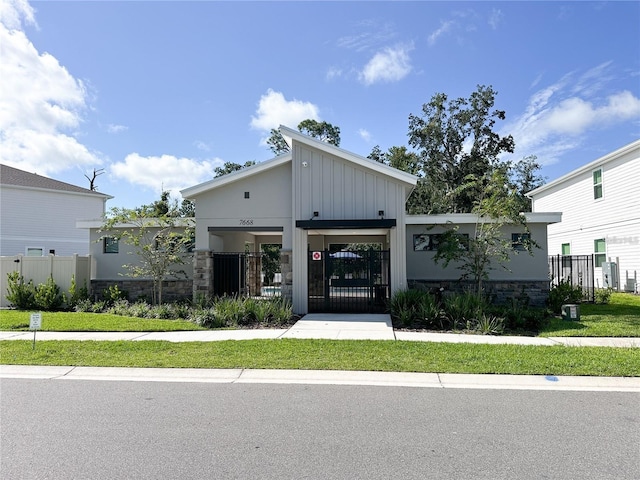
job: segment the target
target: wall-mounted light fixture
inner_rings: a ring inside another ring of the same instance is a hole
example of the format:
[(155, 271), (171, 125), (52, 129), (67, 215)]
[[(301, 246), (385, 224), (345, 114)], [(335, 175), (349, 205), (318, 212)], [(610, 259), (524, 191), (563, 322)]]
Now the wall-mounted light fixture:
[(308, 167), (308, 163), (307, 161), (303, 161), (302, 163), (302, 167), (306, 168)]
[(379, 210), (378, 213), (379, 217), (384, 218), (384, 214), (385, 214), (384, 210)]

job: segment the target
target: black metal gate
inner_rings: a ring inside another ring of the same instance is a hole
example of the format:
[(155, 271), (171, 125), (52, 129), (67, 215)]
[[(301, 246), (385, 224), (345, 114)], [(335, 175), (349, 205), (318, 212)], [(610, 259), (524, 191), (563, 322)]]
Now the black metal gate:
[(309, 251), (308, 256), (308, 286), (309, 292), (308, 307), (310, 313), (384, 313), (390, 293), (390, 250), (371, 250), (354, 252), (348, 251), (331, 252), (327, 250), (321, 251)]
[(281, 295), (280, 280), (280, 272), (270, 274), (264, 271), (265, 264), (269, 261), (267, 254), (259, 252), (255, 253), (251, 252), (246, 253), (233, 252), (229, 253), (213, 253), (212, 286), (214, 296), (231, 296), (272, 297)]
[(595, 297), (594, 259), (592, 255), (558, 255), (549, 257), (549, 269), (551, 281), (551, 286), (558, 285), (560, 281), (568, 282), (575, 286), (581, 286), (583, 293), (583, 297), (585, 301), (593, 302)]

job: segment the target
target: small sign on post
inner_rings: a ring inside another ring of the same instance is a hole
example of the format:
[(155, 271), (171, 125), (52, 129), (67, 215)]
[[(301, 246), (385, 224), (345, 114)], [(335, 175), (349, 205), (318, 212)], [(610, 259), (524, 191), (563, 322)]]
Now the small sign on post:
[(312, 254), (312, 258), (314, 261), (318, 261), (322, 259), (322, 252), (318, 251), (314, 251)]
[(32, 349), (35, 349), (36, 337), (36, 331), (41, 328), (42, 318), (42, 314), (40, 313), (32, 313), (30, 317), (30, 330), (33, 330), (34, 332), (33, 346)]

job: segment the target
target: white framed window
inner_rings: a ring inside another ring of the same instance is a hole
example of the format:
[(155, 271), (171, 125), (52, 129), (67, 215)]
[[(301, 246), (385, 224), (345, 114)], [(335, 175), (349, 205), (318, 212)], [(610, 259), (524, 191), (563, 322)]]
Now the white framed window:
[(594, 239), (594, 267), (602, 267), (602, 265), (606, 260), (606, 241), (603, 237), (602, 239)]
[(592, 172), (593, 184), (593, 188), (594, 200), (602, 199), (603, 195), (603, 181), (602, 168), (597, 169)]
[(565, 256), (571, 255), (571, 247), (570, 243), (563, 243), (561, 246), (562, 255)]
[(44, 247), (26, 247), (25, 250), (25, 256), (29, 256), (40, 257), (44, 255)]

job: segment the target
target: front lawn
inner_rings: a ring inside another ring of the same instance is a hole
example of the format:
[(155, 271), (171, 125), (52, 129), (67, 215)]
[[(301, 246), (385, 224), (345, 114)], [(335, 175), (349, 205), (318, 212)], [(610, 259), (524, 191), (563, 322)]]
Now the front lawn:
[(377, 371), (487, 374), (617, 376), (640, 377), (640, 349), (632, 348), (540, 346), (463, 344), (393, 341), (373, 341), (280, 339), (276, 340), (260, 340), (176, 343), (160, 341), (45, 341), (37, 343), (34, 351), (31, 341), (0, 341), (0, 364), (35, 365), (190, 368), (229, 368)]
[(547, 326), (540, 332), (540, 336), (573, 336), (596, 337), (640, 337), (640, 296), (626, 293), (612, 293), (609, 304), (580, 304), (580, 321), (567, 321), (555, 316)]
[[(124, 332), (156, 332), (194, 330), (206, 330), (206, 329), (186, 320), (176, 320), (152, 319), (124, 316), (106, 313), (70, 312), (42, 312), (41, 331), (91, 331)], [(31, 312), (22, 310), (0, 310), (0, 330), (29, 330)]]

